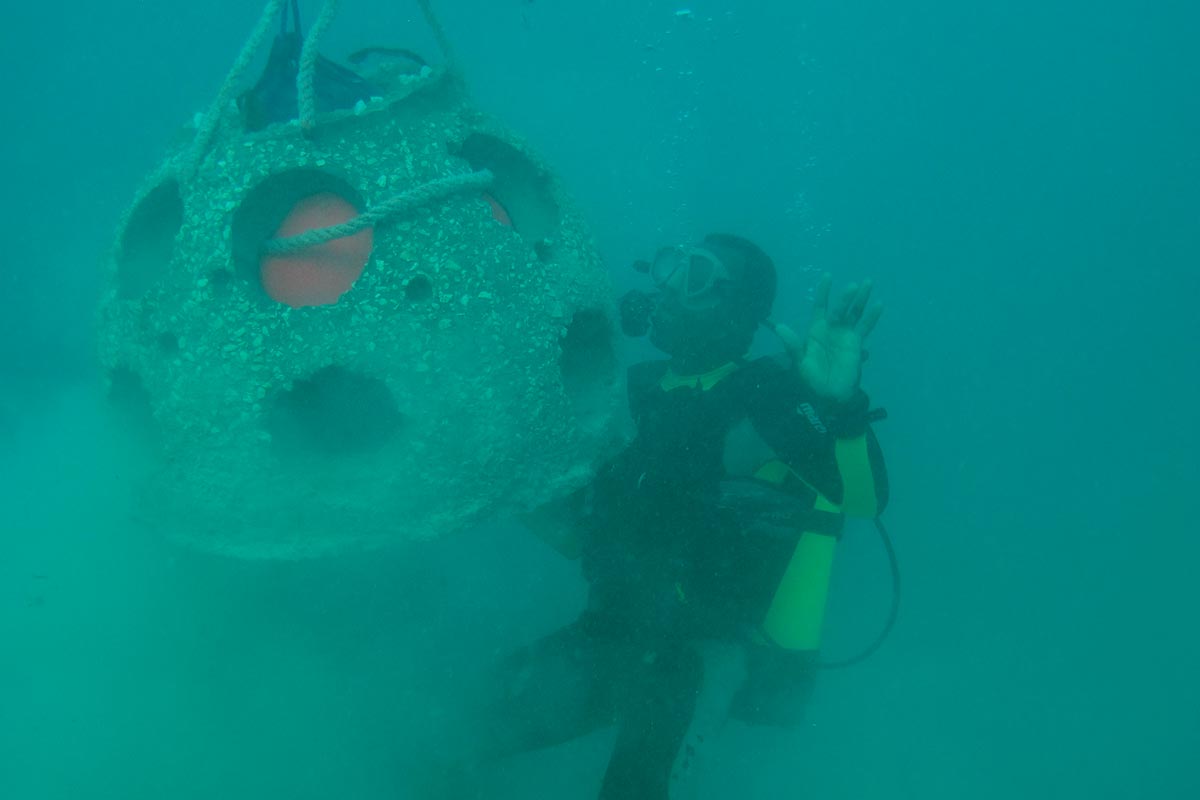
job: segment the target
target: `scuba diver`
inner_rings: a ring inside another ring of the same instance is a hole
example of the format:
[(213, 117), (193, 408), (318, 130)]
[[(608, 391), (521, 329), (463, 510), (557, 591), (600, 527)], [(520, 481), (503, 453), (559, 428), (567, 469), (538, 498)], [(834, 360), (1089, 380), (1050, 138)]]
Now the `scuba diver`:
[[(881, 452), (870, 426), (874, 416), (859, 385), (865, 340), (879, 319), (882, 307), (870, 304), (871, 283), (851, 287), (831, 306), (828, 275), (817, 288), (812, 322), (805, 339), (768, 321), (777, 279), (771, 259), (750, 240), (714, 233), (695, 246), (665, 248), (641, 268), (654, 283), (654, 292), (629, 291), (620, 301), (622, 328), (630, 335), (644, 335), (670, 358), (633, 365), (628, 372), (628, 396), (636, 434), (626, 448), (586, 487), (558, 508), (526, 519), (531, 529), (580, 562), (590, 593), (580, 619), (515, 653), (503, 663), (484, 720), (475, 720), (468, 759), (475, 764), (564, 742), (612, 724), (618, 730), (599, 798), (666, 800), (688, 776), (697, 750), (727, 718), (761, 726), (797, 726), (819, 665), (820, 632), (835, 545), (846, 515), (875, 517), (886, 505), (888, 488)], [(750, 360), (746, 355), (759, 325), (771, 326), (785, 342), (787, 354)], [(434, 797), (488, 797), (470, 775), (467, 789), (439, 789)], [(718, 670), (725, 686), (713, 689)]]

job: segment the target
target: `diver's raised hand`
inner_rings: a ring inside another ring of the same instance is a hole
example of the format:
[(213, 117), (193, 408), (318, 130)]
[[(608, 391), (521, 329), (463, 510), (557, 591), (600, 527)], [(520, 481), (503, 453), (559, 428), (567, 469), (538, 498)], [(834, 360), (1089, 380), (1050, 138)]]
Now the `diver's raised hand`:
[(816, 290), (812, 318), (805, 341), (801, 342), (794, 334), (784, 339), (791, 351), (801, 377), (820, 395), (841, 401), (848, 400), (858, 388), (864, 356), (863, 343), (878, 322), (883, 309), (880, 303), (868, 304), (872, 288), (871, 280), (848, 286), (834, 306), (830, 308), (831, 277), (826, 273)]

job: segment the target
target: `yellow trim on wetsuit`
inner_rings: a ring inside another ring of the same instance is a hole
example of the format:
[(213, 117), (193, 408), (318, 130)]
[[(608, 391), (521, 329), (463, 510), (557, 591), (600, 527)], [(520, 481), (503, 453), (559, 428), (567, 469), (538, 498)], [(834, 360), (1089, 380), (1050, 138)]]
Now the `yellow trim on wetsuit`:
[(875, 478), (868, 450), (866, 433), (852, 439), (837, 439), (835, 443), (835, 456), (838, 469), (842, 478), (843, 488), (842, 510), (848, 515), (858, 517), (875, 517), (878, 512), (878, 501), (875, 489)]
[[(837, 540), (836, 536), (804, 529), (800, 535), (762, 623), (762, 632), (772, 643), (789, 650), (819, 650)], [(806, 482), (782, 461), (774, 460), (763, 465), (755, 473), (755, 478), (779, 485), (790, 479)], [(814, 511), (840, 515), (841, 509), (815, 489)]]
[(739, 363), (732, 361), (707, 372), (691, 375), (679, 375), (668, 368), (659, 383), (661, 389), (666, 392), (680, 387), (692, 388), (698, 388), (706, 392), (740, 367)]
[(781, 485), (790, 479), (798, 482), (813, 492), (816, 497), (814, 501), (814, 510), (838, 514), (842, 512), (842, 508), (828, 499), (800, 476), (789, 466), (784, 462), (776, 459), (763, 464), (754, 474), (755, 478), (772, 484)]
[(779, 460), (773, 460), (764, 464), (754, 473), (754, 477), (760, 480), (779, 485), (783, 484), (789, 474), (795, 474), (785, 463)]
[(794, 551), (762, 623), (763, 632), (776, 644), (788, 650), (819, 650), (837, 540), (836, 537), (805, 530), (799, 537)]

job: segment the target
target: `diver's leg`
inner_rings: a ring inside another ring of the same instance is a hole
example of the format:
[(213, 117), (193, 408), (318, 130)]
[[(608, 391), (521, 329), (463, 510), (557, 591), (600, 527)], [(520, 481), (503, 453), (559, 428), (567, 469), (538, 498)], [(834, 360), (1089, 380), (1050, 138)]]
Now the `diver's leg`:
[(702, 680), (703, 670), (700, 656), (690, 647), (675, 646), (655, 652), (650, 662), (640, 664), (635, 678), (631, 680), (626, 698), (621, 707), (617, 740), (602, 786), (600, 800), (664, 800), (668, 799), (672, 768), (692, 718)]

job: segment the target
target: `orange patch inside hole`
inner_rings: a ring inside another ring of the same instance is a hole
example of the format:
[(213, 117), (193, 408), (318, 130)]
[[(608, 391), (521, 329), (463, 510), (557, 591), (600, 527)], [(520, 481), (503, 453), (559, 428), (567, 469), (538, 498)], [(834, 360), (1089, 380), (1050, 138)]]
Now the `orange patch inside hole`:
[[(357, 233), (289, 254), (264, 257), (261, 262), (260, 276), (264, 289), (272, 299), (293, 307), (328, 305), (335, 304), (360, 276), (369, 258), (373, 245), (373, 229), (369, 227)], [(275, 233), (273, 238), (285, 238), (299, 235), (308, 231), (341, 224), (358, 215), (358, 210), (343, 198), (333, 193), (321, 193), (304, 198), (296, 204)]]

